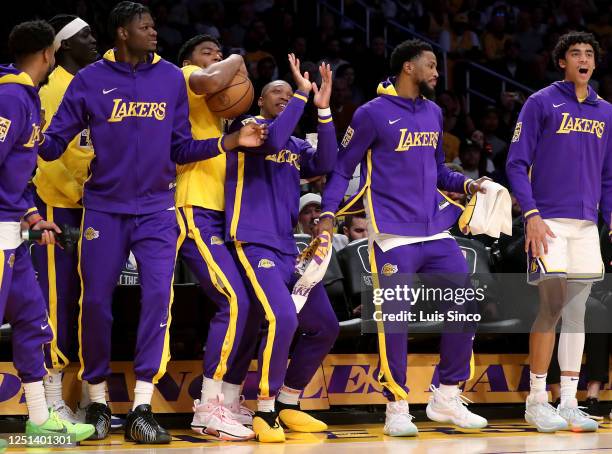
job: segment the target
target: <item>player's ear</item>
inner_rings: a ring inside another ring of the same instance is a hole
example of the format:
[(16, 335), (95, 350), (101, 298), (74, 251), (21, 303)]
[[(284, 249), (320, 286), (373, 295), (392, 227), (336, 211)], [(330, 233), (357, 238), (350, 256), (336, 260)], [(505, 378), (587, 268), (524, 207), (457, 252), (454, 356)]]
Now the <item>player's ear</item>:
[(408, 61), (407, 61), (403, 63), (402, 68), (403, 72), (405, 72), (408, 74), (410, 74), (413, 70), (414, 66), (412, 62)]
[(118, 27), (117, 31), (117, 35), (119, 38), (120, 39), (124, 41), (127, 40), (128, 34), (128, 32), (126, 28), (124, 27)]

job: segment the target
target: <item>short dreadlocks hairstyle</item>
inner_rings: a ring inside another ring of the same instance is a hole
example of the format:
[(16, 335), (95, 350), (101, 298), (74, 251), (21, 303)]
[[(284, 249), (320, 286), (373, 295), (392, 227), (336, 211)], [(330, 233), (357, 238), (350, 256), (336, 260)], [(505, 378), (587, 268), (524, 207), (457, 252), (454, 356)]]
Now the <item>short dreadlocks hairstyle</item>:
[(109, 14), (108, 23), (108, 30), (109, 34), (113, 40), (116, 39), (117, 28), (127, 26), (136, 16), (140, 16), (144, 14), (151, 14), (150, 9), (146, 6), (139, 3), (128, 1), (122, 1), (115, 6)]

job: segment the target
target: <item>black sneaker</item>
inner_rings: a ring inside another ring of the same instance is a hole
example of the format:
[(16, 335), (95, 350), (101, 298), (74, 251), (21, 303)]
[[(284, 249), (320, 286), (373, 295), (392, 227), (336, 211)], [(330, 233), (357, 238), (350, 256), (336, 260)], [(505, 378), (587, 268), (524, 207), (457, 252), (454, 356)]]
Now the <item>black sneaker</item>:
[(593, 397), (587, 398), (581, 406), (585, 407), (584, 411), (591, 416), (601, 417), (606, 414), (601, 407), (598, 399)]
[(287, 404), (280, 401), (276, 400), (275, 404), (275, 408), (278, 414), (283, 410), (288, 409), (300, 411), (300, 408), (299, 403), (294, 405), (290, 404)]
[(558, 398), (554, 401), (553, 406), (556, 408), (560, 406), (561, 400), (562, 399)]
[(111, 411), (108, 405), (94, 402), (87, 405), (86, 411), (85, 422), (94, 426), (96, 431), (88, 438), (91, 440), (100, 440), (107, 437), (111, 423)]
[(172, 438), (166, 429), (162, 428), (155, 419), (151, 409), (151, 405), (145, 404), (141, 404), (132, 411), (127, 414), (125, 428), (125, 439), (139, 443), (150, 444), (169, 444)]

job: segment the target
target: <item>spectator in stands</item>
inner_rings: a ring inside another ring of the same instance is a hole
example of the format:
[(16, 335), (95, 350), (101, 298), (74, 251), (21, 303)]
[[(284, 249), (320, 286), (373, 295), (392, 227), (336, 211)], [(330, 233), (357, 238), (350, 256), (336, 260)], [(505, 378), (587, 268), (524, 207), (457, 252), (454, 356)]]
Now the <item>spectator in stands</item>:
[(466, 139), (461, 142), (458, 163), (463, 169), (463, 174), (468, 177), (476, 180), (484, 176), (489, 176), (495, 169), (495, 168), (492, 162), (478, 143), (470, 139)]
[[(386, 53), (386, 42), (383, 37), (377, 36), (372, 39), (370, 46), (364, 57), (355, 61), (356, 71), (359, 77), (359, 81), (362, 85), (366, 99), (369, 100), (375, 97), (378, 84), (388, 76), (388, 69), (389, 65)], [(337, 130), (338, 126), (336, 122)]]
[(612, 4), (609, 4), (608, 7), (596, 15), (596, 22), (587, 26), (588, 30), (596, 35), (600, 41), (604, 41), (611, 37), (612, 37), (612, 26), (611, 22)]
[(449, 90), (445, 90), (437, 96), (436, 101), (441, 108), (443, 113), (443, 127), (444, 131), (443, 140), (443, 147), (445, 154), (446, 162), (451, 162), (458, 157), (460, 141), (468, 135), (475, 129), (473, 121), (467, 112), (465, 98), (459, 97), (453, 92)]
[(499, 7), (494, 10), (490, 21), (488, 25), (488, 29), (483, 36), (483, 46), (486, 59), (491, 62), (504, 57), (504, 44), (511, 36), (507, 33), (506, 14), (506, 9), (503, 7)]
[(437, 42), (440, 38), (440, 34), (444, 31), (450, 32), (451, 28), (448, 7), (448, 3), (444, 0), (432, 0), (427, 2), (428, 10), (425, 15), (424, 22), (424, 30), (430, 39)]
[(360, 87), (356, 83), (356, 78), (355, 69), (353, 65), (349, 63), (339, 66), (334, 77), (345, 80), (351, 93), (351, 101), (356, 105), (361, 105), (365, 100), (364, 94)]
[(526, 62), (531, 62), (537, 58), (538, 53), (542, 47), (542, 37), (536, 28), (533, 23), (533, 16), (528, 10), (524, 9), (519, 13), (517, 25), (517, 31), (514, 36), (514, 38), (519, 45), (521, 50), (519, 58)]
[(446, 52), (450, 53), (451, 57), (459, 57), (473, 53), (474, 50), (478, 51), (481, 48), (480, 41), (476, 32), (470, 29), (468, 15), (467, 13), (460, 13), (453, 18), (451, 29), (441, 31), (438, 43)]
[(520, 92), (517, 91), (513, 92), (503, 92), (500, 94), (499, 109), (499, 122), (498, 133), (501, 139), (506, 142), (510, 142), (521, 107), (524, 103), (525, 99), (524, 95)]
[(354, 113), (358, 106), (352, 102), (350, 89), (346, 80), (336, 78), (333, 82), (332, 96), (330, 105), (336, 128), (336, 134), (339, 141), (342, 139), (346, 130), (350, 123)]
[(338, 68), (342, 65), (349, 63), (341, 57), (341, 53), (340, 40), (336, 37), (331, 37), (325, 45), (325, 49), (324, 58), (317, 64), (320, 65), (324, 61), (330, 65), (333, 73), (335, 75)]
[(499, 114), (498, 109), (493, 106), (488, 106), (485, 110), (481, 117), (480, 125), (481, 129), (484, 134), (484, 139), (486, 143), (490, 144), (493, 158), (498, 154), (506, 150), (507, 150), (508, 144), (498, 136), (499, 121)]
[[(528, 85), (531, 77), (527, 63), (526, 63), (520, 59), (521, 52), (520, 45), (518, 42), (512, 39), (507, 39), (504, 44), (503, 51), (504, 53), (503, 58), (493, 63), (492, 68), (500, 74), (510, 79), (518, 81), (524, 84)], [(498, 90), (502, 90), (502, 84)]]
[(298, 224), (297, 229), (298, 233), (304, 233), (312, 236), (312, 230), (315, 224), (314, 222), (319, 216), (321, 212), (321, 196), (318, 194), (312, 193), (308, 193), (300, 197), (299, 207)]
[(363, 239), (368, 237), (367, 223), (364, 212), (359, 214), (349, 215), (345, 216), (345, 222), (343, 228), (343, 233), (348, 239), (348, 243), (358, 240)]
[(254, 5), (250, 2), (243, 2), (238, 9), (237, 21), (229, 28), (227, 38), (223, 41), (233, 47), (242, 47), (244, 42), (247, 31), (250, 25), (256, 19)]

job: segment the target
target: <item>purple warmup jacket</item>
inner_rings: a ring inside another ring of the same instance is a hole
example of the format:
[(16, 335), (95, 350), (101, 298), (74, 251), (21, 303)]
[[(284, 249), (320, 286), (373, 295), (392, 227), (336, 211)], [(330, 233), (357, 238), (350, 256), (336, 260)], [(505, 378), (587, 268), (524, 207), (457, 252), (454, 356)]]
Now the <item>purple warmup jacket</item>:
[(32, 195), (28, 187), (28, 183), (36, 166), (36, 158), (40, 133), (40, 119), (41, 107), (38, 93), (29, 75), (18, 70), (12, 65), (0, 66), (0, 222), (18, 222), (28, 212), (34, 212)]
[(241, 241), (261, 244), (278, 250), (286, 254), (296, 254), (297, 250), (293, 236), (293, 231), (298, 218), (300, 191), (300, 178), (308, 178), (328, 173), (333, 168), (337, 154), (337, 146), (334, 127), (331, 116), (319, 117), (318, 128), (318, 145), (316, 150), (307, 141), (291, 136), (302, 114), (307, 98), (303, 93), (297, 91), (279, 116), (272, 121), (259, 116), (238, 118), (231, 124), (230, 131), (236, 130), (248, 122), (267, 123), (269, 127), (269, 135), (265, 143), (259, 147), (238, 151), (228, 152), (225, 189), (226, 203), (226, 240), (231, 241)]
[(83, 205), (86, 209), (123, 214), (147, 214), (174, 207), (174, 193), (176, 174), (175, 163), (182, 164), (213, 157), (223, 152), (222, 138), (199, 141), (192, 139), (188, 115), (188, 103), (184, 77), (177, 67), (153, 54), (149, 62), (138, 64), (134, 69), (129, 63), (115, 62), (114, 51), (110, 49), (101, 60), (79, 71), (70, 84), (40, 146), (39, 154), (47, 161), (57, 159), (77, 133), (89, 127), (95, 156), (90, 165), (90, 175), (84, 186)]
[(464, 192), (470, 180), (446, 167), (442, 144), (442, 112), (435, 103), (423, 98), (414, 100), (398, 97), (393, 84), (393, 78), (381, 84), (378, 89), (379, 96), (357, 109), (342, 141), (337, 163), (331, 176), (326, 185), (323, 197), (322, 216), (335, 214), (342, 202), (349, 181), (358, 163), (361, 163), (360, 187), (357, 193), (350, 198), (336, 214), (340, 215), (358, 212), (358, 201), (365, 196), (369, 205), (372, 225), (377, 233), (393, 234), (407, 236), (429, 236), (442, 232), (454, 224), (463, 209), (442, 194), (438, 188), (455, 192)]
[(538, 213), (544, 218), (567, 218), (587, 220), (597, 223), (598, 211), (600, 209), (607, 224), (611, 225), (612, 197), (612, 141), (609, 130), (612, 123), (612, 106), (596, 94), (590, 87), (588, 97), (582, 102), (578, 102), (573, 82), (562, 81), (554, 83), (530, 96), (521, 111), (510, 146), (506, 170), (513, 192), (517, 198), (526, 219)]

